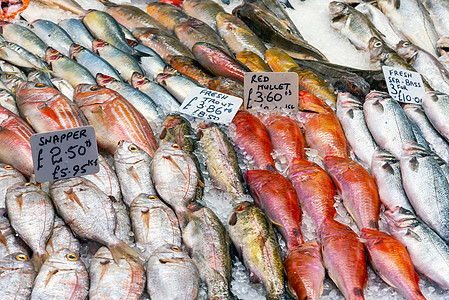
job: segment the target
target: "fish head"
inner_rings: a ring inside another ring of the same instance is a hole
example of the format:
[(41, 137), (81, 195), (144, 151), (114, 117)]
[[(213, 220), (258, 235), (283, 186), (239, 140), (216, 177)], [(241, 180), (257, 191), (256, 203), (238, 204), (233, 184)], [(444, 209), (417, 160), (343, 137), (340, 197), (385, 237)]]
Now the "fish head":
[(361, 242), (370, 245), (375, 245), (381, 243), (385, 236), (389, 236), (387, 234), (378, 230), (373, 229), (369, 228), (363, 228), (361, 229), (360, 240)]
[(220, 30), (227, 30), (232, 28), (235, 27), (235, 23), (232, 21), (235, 21), (236, 17), (234, 15), (224, 12), (219, 12), (216, 16), (216, 20), (217, 28)]
[(345, 3), (337, 1), (333, 1), (329, 3), (329, 11), (332, 21), (335, 22), (342, 21), (342, 17), (343, 18), (349, 15), (350, 11), (349, 5)]
[(163, 264), (174, 263), (178, 263), (183, 260), (187, 260), (189, 259), (187, 253), (184, 252), (181, 247), (178, 246), (173, 244), (166, 244), (159, 247), (155, 250), (154, 249), (151, 260), (152, 259), (156, 258), (159, 262)]
[(232, 215), (231, 216), (229, 219), (228, 224), (231, 226), (235, 225), (238, 219), (238, 215), (243, 213), (249, 210), (254, 206), (252, 203), (245, 201), (234, 206)]
[(21, 105), (25, 103), (38, 102), (45, 102), (56, 95), (60, 95), (60, 92), (54, 88), (49, 86), (42, 83), (39, 83), (28, 81), (21, 83), (18, 87), (16, 93), (16, 97), (17, 105)]
[[(57, 269), (62, 269), (77, 270), (84, 267), (84, 265), (77, 254), (72, 251), (73, 250), (67, 249), (62, 249), (58, 251), (51, 254), (45, 263), (46, 264), (51, 266)], [(46, 279), (50, 281), (50, 278)]]
[(395, 208), (385, 210), (384, 215), (387, 223), (390, 229), (390, 232), (397, 231), (404, 229), (411, 228), (418, 226), (420, 221), (417, 218), (411, 211), (405, 208), (399, 206), (393, 207)]
[(1, 258), (0, 261), (0, 273), (3, 273), (3, 271), (7, 271), (10, 272), (14, 270), (20, 270), (23, 272), (29, 272), (34, 273), (34, 266), (32, 261), (28, 255), (26, 253), (22, 252), (15, 252)]
[(401, 40), (396, 46), (396, 52), (402, 57), (409, 63), (413, 63), (413, 61), (418, 53), (418, 48), (409, 41), (407, 41)]
[(110, 45), (109, 43), (101, 39), (94, 39), (96, 40), (92, 41), (92, 49), (95, 54), (99, 55), (99, 54), (102, 50)]
[(449, 53), (449, 37), (440, 37), (437, 42), (436, 46), (438, 51), (441, 57), (442, 56), (446, 54)]
[(96, 76), (96, 80), (97, 84), (101, 86), (106, 87), (110, 84), (114, 82), (117, 82), (118, 80), (110, 76), (99, 73)]
[(52, 63), (64, 57), (64, 55), (55, 49), (50, 47), (48, 47), (45, 54), (45, 58), (48, 65), (51, 67)]
[(332, 219), (325, 219), (322, 223), (318, 231), (319, 233), (319, 238), (323, 244), (323, 240), (326, 239), (338, 238), (342, 236), (344, 236), (348, 234), (353, 234), (355, 235), (354, 231), (348, 226)]
[(135, 41), (130, 39), (126, 39), (127, 43), (133, 48), (137, 46), (138, 44), (139, 43)]
[(176, 76), (175, 74), (167, 73), (161, 73), (156, 76), (156, 82), (163, 86), (167, 86), (167, 81), (171, 78)]
[(79, 53), (86, 50), (87, 49), (82, 46), (78, 44), (74, 43), (70, 46), (69, 53), (69, 57), (75, 60), (78, 54)]
[(394, 51), (386, 45), (383, 41), (378, 38), (373, 36), (374, 37), (371, 37), (368, 43), (368, 47), (370, 55), (370, 62), (373, 64), (377, 64), (381, 66), (383, 62), (388, 55)]
[(137, 28), (135, 28), (132, 33), (139, 41), (146, 40), (152, 40), (157, 38), (157, 36), (164, 34), (162, 33), (164, 32), (159, 29), (155, 28), (139, 27)]
[(101, 86), (92, 84), (80, 84), (75, 87), (74, 94), (73, 98), (79, 107), (95, 105), (102, 104), (109, 99), (109, 97), (116, 94), (111, 90)]
[(148, 79), (139, 73), (138, 72), (134, 72), (131, 77), (131, 82), (133, 87), (138, 89), (140, 87), (149, 82), (149, 79)]
[(221, 50), (213, 45), (209, 43), (205, 42), (196, 42), (192, 47), (192, 49), (191, 49), (195, 56), (202, 55), (212, 55), (216, 52)]
[(302, 181), (313, 180), (317, 177), (322, 175), (324, 171), (318, 164), (313, 162), (306, 160), (302, 158), (294, 158), (291, 163), (289, 170), (289, 177), (297, 181)]
[(145, 160), (149, 162), (150, 158), (148, 154), (144, 151), (137, 145), (131, 142), (121, 140), (118, 144), (114, 154), (114, 158), (116, 161), (123, 162), (127, 164), (131, 164), (135, 163), (139, 161)]

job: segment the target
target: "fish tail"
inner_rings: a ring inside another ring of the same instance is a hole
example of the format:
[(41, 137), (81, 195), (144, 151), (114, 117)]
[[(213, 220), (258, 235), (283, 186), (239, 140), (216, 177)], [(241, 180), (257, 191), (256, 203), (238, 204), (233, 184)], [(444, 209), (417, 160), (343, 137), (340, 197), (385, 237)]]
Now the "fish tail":
[(144, 257), (138, 250), (131, 247), (124, 242), (120, 240), (119, 240), (113, 245), (109, 245), (108, 247), (111, 253), (113, 258), (116, 263), (119, 263), (122, 258), (125, 257), (138, 258), (145, 259)]
[(42, 251), (35, 251), (33, 254), (33, 263), (35, 267), (36, 271), (39, 271), (44, 262), (46, 261), (49, 256), (48, 252), (44, 250)]

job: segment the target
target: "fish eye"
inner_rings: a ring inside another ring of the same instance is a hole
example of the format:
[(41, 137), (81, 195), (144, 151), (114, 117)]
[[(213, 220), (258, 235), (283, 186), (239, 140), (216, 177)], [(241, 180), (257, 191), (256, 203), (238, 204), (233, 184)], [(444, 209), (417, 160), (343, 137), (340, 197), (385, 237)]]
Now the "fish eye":
[(137, 152), (138, 151), (138, 147), (137, 146), (133, 144), (134, 145), (131, 145), (127, 148), (132, 152)]
[(402, 46), (405, 47), (409, 47), (411, 45), (410, 42), (407, 41), (403, 43)]
[(377, 48), (382, 46), (383, 43), (379, 41), (375, 43), (374, 46), (375, 47)]
[(99, 86), (95, 85), (91, 87), (90, 90), (92, 91), (96, 91), (101, 89), (101, 87)]
[(31, 186), (33, 184), (29, 182), (28, 182), (23, 185), (25, 186)]
[(66, 255), (66, 258), (71, 261), (74, 261), (78, 259), (76, 255), (74, 253), (70, 253)]
[(158, 198), (157, 197), (153, 195), (149, 195), (147, 198), (151, 200), (157, 200)]
[(35, 87), (40, 88), (41, 87), (45, 87), (46, 85), (41, 83), (37, 83), (36, 82)]
[(6, 165), (5, 164), (4, 169), (9, 170), (15, 169), (10, 165)]
[(173, 246), (172, 248), (171, 246), (171, 250), (178, 252), (181, 252), (181, 249), (178, 247), (177, 246)]
[(11, 74), (9, 74), (5, 77), (8, 79), (12, 79), (13, 77), (13, 75)]
[(173, 143), (172, 148), (176, 149), (180, 149), (180, 146), (178, 144), (174, 144)]
[(29, 259), (28, 258), (26, 255), (22, 254), (18, 254), (15, 258), (20, 261), (24, 261)]
[(351, 84), (350, 87), (351, 91), (353, 91), (357, 90), (357, 86), (355, 84)]

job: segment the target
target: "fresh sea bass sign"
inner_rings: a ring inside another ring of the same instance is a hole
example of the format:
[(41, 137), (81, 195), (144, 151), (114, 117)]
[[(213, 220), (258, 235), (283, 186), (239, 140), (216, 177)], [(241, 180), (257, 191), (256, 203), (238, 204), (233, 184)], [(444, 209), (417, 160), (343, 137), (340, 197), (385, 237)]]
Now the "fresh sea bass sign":
[(51, 181), (92, 174), (97, 173), (99, 170), (97, 145), (94, 128), (91, 126), (84, 126), (71, 129), (61, 130), (36, 134), (32, 135), (30, 139), (35, 177), (37, 182)]
[(422, 99), (425, 94), (425, 91), (422, 78), (420, 74), (416, 72), (384, 66), (382, 67), (389, 94), (394, 99), (399, 102), (407, 103), (422, 104)]
[(204, 119), (210, 122), (227, 124), (231, 122), (241, 105), (243, 100), (240, 98), (229, 95), (204, 88), (196, 87), (188, 94), (179, 109), (179, 112)]

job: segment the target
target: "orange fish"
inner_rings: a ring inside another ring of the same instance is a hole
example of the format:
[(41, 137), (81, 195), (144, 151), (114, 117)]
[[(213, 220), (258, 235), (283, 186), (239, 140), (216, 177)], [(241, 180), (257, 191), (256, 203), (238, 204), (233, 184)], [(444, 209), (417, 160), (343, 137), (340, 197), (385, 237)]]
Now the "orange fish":
[(4, 163), (9, 164), (28, 177), (32, 176), (33, 170), (33, 164), (31, 151), (30, 138), (34, 132), (31, 127), (24, 122), (21, 118), (7, 109), (0, 106), (0, 161)]
[(269, 48), (265, 53), (265, 59), (271, 69), (275, 72), (287, 72), (292, 68), (299, 67), (297, 63), (295, 62), (293, 58), (283, 51), (279, 49), (275, 48)]
[(262, 209), (268, 218), (277, 228), (283, 237), (287, 245), (289, 251), (300, 244), (304, 242), (302, 237), (300, 225), (302, 218), (302, 214), (295, 191), (290, 181), (276, 171), (264, 170), (247, 170), (245, 178), (256, 205)]
[(343, 199), (343, 203), (349, 213), (355, 221), (357, 225), (360, 229), (367, 228), (377, 229), (380, 211), (380, 202), (376, 185), (371, 175), (358, 163), (348, 158), (328, 156), (324, 161), (328, 172), (335, 184), (338, 192)]
[(236, 127), (234, 136), (233, 137), (234, 142), (241, 151), (246, 152), (252, 157), (257, 168), (262, 169), (275, 169), (275, 164), (271, 154), (273, 151), (273, 147), (268, 134), (267, 130), (261, 121), (256, 117), (247, 111), (239, 111), (235, 116), (232, 122)]
[(44, 132), (51, 131), (74, 128), (88, 125), (87, 121), (80, 109), (68, 98), (54, 88), (41, 83), (29, 82), (24, 82), (18, 86), (16, 94), (16, 99), (19, 110), (21, 114), (34, 129), (37, 132)]
[(318, 150), (318, 153), (321, 158), (328, 156), (349, 157), (349, 151), (346, 139), (337, 117), (333, 110), (322, 100), (304, 91), (299, 91), (299, 104), (301, 111), (298, 115), (299, 120), (303, 125), (305, 129), (305, 135), (306, 141), (310, 148)]
[(347, 300), (364, 300), (363, 291), (368, 279), (364, 246), (359, 240), (358, 236), (350, 227), (333, 220), (326, 219), (322, 225), (320, 235), (322, 250), (324, 264), (330, 277), (334, 282)]
[(297, 195), (302, 207), (313, 220), (317, 228), (322, 224), (325, 219), (333, 219), (336, 215), (336, 210), (334, 206), (336, 193), (335, 187), (329, 175), (317, 164), (303, 159), (295, 158), (289, 168), (289, 172), (288, 177), (292, 183), (296, 191)]
[(290, 252), (284, 262), (284, 265), (288, 280), (290, 291), (300, 300), (318, 300), (324, 289), (323, 284), (324, 286), (325, 271), (322, 259), (320, 248), (317, 242), (312, 242), (304, 244), (298, 246)]
[(75, 88), (74, 99), (90, 123), (95, 129), (98, 144), (109, 152), (114, 153), (119, 142), (123, 140), (131, 142), (137, 145), (151, 156), (153, 156), (154, 152), (157, 148), (157, 144), (150, 126), (147, 121), (140, 112), (135, 109), (128, 101), (115, 91), (97, 85), (87, 84), (80, 84)]
[(170, 65), (178, 71), (187, 76), (198, 82), (201, 86), (207, 87), (209, 80), (214, 77), (198, 63), (198, 62), (191, 58), (186, 56), (173, 56), (170, 60)]
[[(238, 97), (243, 99), (244, 95), (244, 88), (242, 83), (233, 79), (225, 77), (212, 77), (208, 82), (207, 88), (233, 96)], [(241, 106), (242, 108), (243, 106), (243, 102)]]
[(261, 118), (269, 133), (274, 150), (285, 155), (287, 159), (287, 163), (290, 165), (293, 159), (297, 157), (300, 158), (305, 158), (305, 141), (298, 123), (294, 120), (287, 116), (284, 116), (273, 113)]
[(361, 241), (365, 244), (372, 266), (383, 280), (398, 291), (402, 295), (407, 299), (422, 300), (426, 299), (420, 290), (419, 285), (419, 278), (414, 268), (410, 257), (405, 247), (397, 240), (393, 237), (383, 232), (366, 228), (361, 229)]
[(236, 55), (236, 59), (239, 61), (251, 70), (251, 72), (272, 72), (271, 68), (269, 66), (263, 59), (253, 52), (249, 51), (242, 51)]

